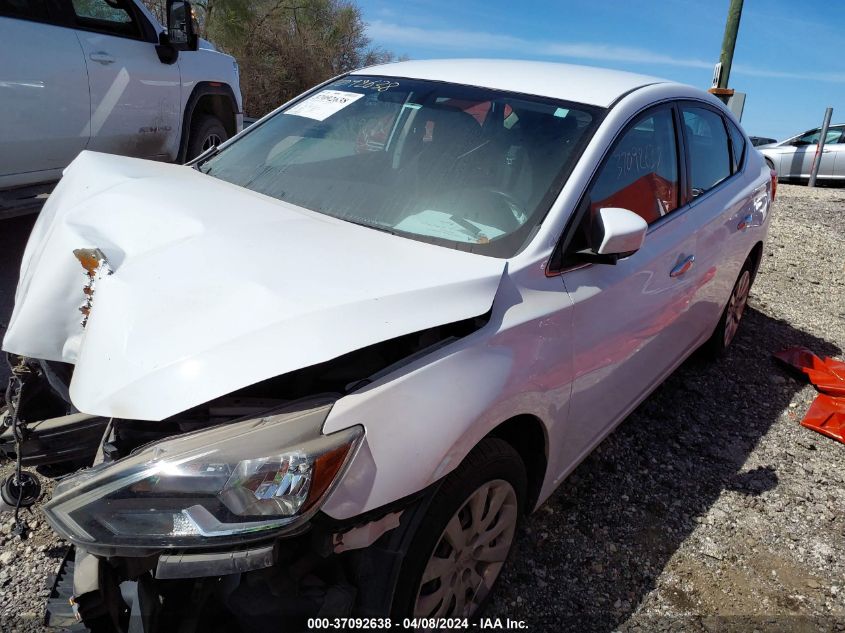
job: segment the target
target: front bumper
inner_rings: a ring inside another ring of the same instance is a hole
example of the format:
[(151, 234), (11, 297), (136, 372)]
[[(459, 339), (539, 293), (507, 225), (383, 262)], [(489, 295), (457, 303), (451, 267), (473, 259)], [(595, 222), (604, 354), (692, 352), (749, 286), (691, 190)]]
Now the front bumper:
[[(353, 521), (338, 522), (320, 513), (312, 521), (308, 533), (236, 549), (201, 552), (173, 552), (141, 558), (96, 556), (78, 547), (64, 561), (48, 605), (45, 621), (48, 626), (65, 626), (77, 617), (104, 630), (160, 633), (171, 630), (213, 632), (269, 630), (278, 631), (306, 631), (309, 618), (382, 617), (390, 616), (394, 589), (411, 540), (440, 483)], [(362, 534), (371, 534), (373, 539), (362, 542)], [(373, 532), (373, 525), (385, 528)]]

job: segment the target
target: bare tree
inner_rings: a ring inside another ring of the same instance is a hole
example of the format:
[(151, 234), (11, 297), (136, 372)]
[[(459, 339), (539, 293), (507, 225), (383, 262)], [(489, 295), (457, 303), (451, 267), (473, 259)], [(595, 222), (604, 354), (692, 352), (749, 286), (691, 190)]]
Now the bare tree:
[(166, 25), (166, 0), (143, 0), (143, 4), (148, 8), (162, 25)]
[[(360, 67), (396, 59), (392, 53), (371, 46), (359, 8), (350, 0), (194, 0), (199, 36), (211, 41), (222, 50), (233, 55), (238, 60), (245, 112), (253, 116), (261, 116), (294, 96), (332, 76)], [(162, 23), (166, 22), (166, 0), (143, 0)]]

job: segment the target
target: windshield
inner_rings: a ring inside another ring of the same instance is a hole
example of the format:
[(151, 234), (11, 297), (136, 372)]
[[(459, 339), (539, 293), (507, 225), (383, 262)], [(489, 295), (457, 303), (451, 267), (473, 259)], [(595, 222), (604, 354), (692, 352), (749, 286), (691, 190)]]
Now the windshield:
[(522, 248), (544, 217), (597, 124), (600, 108), (460, 85), (399, 78), (350, 76), (333, 82), (282, 111), (198, 166), (204, 173), (302, 207), (362, 225), (445, 246), (498, 257), (510, 257)]

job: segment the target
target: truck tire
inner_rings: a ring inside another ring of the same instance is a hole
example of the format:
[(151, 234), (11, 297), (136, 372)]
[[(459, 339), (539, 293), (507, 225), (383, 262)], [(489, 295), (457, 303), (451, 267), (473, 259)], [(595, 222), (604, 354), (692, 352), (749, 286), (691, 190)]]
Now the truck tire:
[(215, 116), (206, 114), (202, 114), (195, 117), (192, 123), (189, 136), (186, 158), (186, 161), (190, 161), (211, 147), (220, 144), (228, 139), (228, 135), (226, 129), (221, 121)]

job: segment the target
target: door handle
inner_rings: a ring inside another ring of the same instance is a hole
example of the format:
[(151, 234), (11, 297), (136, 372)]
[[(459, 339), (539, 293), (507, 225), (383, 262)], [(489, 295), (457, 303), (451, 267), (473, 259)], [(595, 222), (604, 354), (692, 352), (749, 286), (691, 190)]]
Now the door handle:
[(691, 269), (695, 261), (695, 257), (692, 254), (683, 260), (674, 267), (668, 275), (673, 278), (679, 277), (683, 275)]
[(106, 52), (102, 51), (97, 51), (99, 52), (94, 52), (89, 55), (89, 59), (104, 65), (114, 63), (115, 59), (110, 55)]

